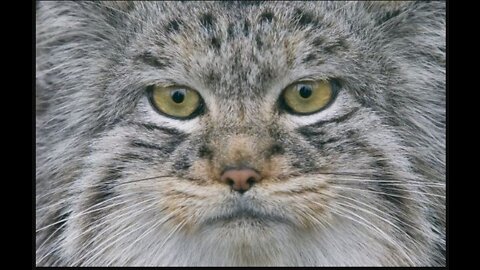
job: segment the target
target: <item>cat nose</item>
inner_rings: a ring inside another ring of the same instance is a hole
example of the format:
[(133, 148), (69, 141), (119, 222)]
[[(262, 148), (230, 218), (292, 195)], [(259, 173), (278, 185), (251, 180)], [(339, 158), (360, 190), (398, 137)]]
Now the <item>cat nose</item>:
[(237, 191), (242, 194), (251, 188), (253, 184), (258, 182), (261, 180), (261, 176), (254, 170), (249, 168), (242, 168), (240, 169), (229, 169), (223, 172), (220, 178), (221, 182), (225, 183), (231, 186), (233, 190)]

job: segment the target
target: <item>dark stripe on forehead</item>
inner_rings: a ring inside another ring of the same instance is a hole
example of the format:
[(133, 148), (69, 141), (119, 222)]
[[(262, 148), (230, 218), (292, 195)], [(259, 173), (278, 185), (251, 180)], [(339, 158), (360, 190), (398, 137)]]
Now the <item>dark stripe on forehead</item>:
[(320, 24), (316, 17), (308, 11), (307, 11), (300, 9), (295, 9), (294, 14), (294, 20), (297, 25), (301, 27), (311, 26), (314, 27), (318, 27), (321, 25)]
[(272, 22), (274, 18), (274, 14), (272, 12), (268, 11), (264, 11), (259, 17), (259, 22), (262, 23), (270, 23)]
[(158, 68), (162, 69), (167, 67), (171, 65), (170, 61), (167, 58), (155, 55), (151, 52), (149, 51), (145, 51), (135, 57), (135, 61), (140, 61), (148, 65)]
[(179, 31), (180, 25), (183, 23), (180, 20), (176, 19), (174, 19), (167, 23), (166, 27), (165, 28), (167, 33), (175, 33)]
[(200, 24), (208, 31), (212, 31), (214, 27), (215, 20), (214, 16), (210, 13), (205, 13), (200, 16)]
[(302, 58), (302, 63), (305, 63), (303, 64), (310, 62), (314, 62), (312, 61), (317, 59), (317, 55), (314, 53), (309, 53), (303, 60)]
[(349, 46), (347, 40), (343, 38), (338, 38), (334, 40), (334, 41), (327, 44), (325, 44), (325, 49), (324, 47), (325, 52), (334, 54), (339, 52), (348, 50), (349, 48)]

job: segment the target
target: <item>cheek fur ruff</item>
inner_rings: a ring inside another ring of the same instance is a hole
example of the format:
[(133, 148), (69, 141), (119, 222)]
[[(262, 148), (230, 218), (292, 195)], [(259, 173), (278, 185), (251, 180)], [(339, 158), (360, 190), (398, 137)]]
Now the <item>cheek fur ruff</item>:
[[(445, 2), (260, 2), (252, 1), (230, 2), (45, 2), (36, 3), (36, 266), (402, 266), (442, 266), (446, 265), (445, 218)], [(335, 101), (326, 110), (307, 116), (296, 116), (283, 109), (279, 98), (284, 88), (298, 80), (334, 79), (341, 88)], [(202, 98), (204, 107), (194, 119), (180, 120), (159, 115), (148, 104), (145, 93), (147, 88), (156, 84), (179, 84), (195, 89)], [(220, 176), (231, 168), (255, 170), (256, 180), (243, 195), (233, 190)]]

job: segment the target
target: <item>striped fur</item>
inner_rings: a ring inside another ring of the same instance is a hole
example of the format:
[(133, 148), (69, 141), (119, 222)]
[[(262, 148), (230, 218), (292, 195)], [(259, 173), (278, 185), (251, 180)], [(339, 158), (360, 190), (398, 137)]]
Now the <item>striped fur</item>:
[[(188, 2), (47, 2), (37, 2), (36, 23), (36, 109), (36, 265), (101, 266), (276, 266), (441, 266), (445, 265), (445, 2)], [(292, 83), (306, 78), (335, 80), (340, 87), (335, 101), (325, 110), (306, 116), (293, 115), (283, 109), (279, 98), (283, 89)], [(178, 120), (158, 114), (147, 101), (146, 90), (151, 85), (173, 83), (188, 86), (198, 91), (204, 101), (203, 113), (192, 119)], [(221, 172), (233, 166), (249, 166), (259, 172), (263, 179), (242, 195), (220, 181)]]

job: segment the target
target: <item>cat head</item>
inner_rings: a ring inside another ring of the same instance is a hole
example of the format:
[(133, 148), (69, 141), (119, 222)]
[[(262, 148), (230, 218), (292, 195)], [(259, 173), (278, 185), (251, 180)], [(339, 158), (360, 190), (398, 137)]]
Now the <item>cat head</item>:
[[(37, 210), (37, 220), (49, 215), (62, 226), (50, 234), (61, 235), (50, 252), (38, 249), (38, 263), (56, 253), (68, 264), (106, 264), (247, 265), (272, 264), (361, 265), (442, 263), (444, 187), (444, 19), (445, 5), (441, 3), (301, 3), (196, 3), (192, 2), (64, 3), (40, 2), (37, 18), (37, 113), (37, 204), (61, 203), (62, 207)], [(47, 197), (38, 191), (54, 187)], [(40, 236), (36, 238), (40, 244), (49, 242)]]

